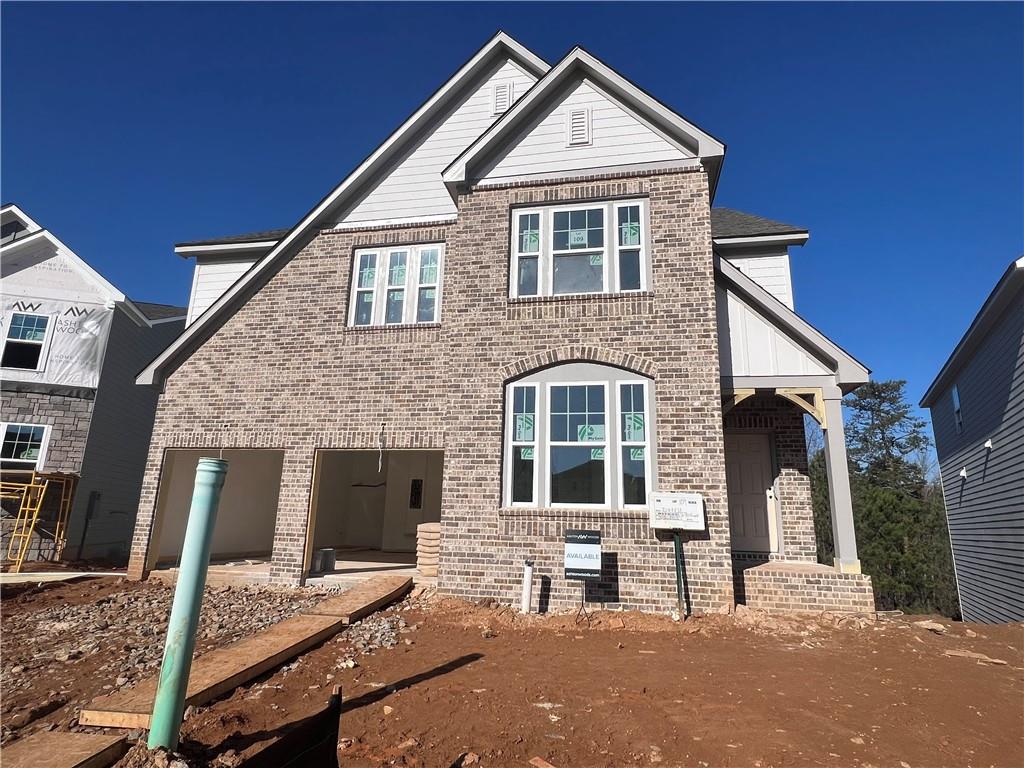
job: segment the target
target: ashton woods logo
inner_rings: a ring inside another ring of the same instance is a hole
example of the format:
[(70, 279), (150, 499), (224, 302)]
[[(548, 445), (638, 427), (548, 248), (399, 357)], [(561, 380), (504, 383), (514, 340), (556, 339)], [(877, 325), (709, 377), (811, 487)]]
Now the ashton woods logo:
[(63, 313), (65, 317), (70, 316), (78, 318), (89, 315), (91, 311), (87, 309), (76, 307), (71, 307)]
[(15, 310), (22, 311), (33, 312), (38, 311), (41, 306), (41, 303), (31, 303), (19, 301), (14, 303), (13, 307)]

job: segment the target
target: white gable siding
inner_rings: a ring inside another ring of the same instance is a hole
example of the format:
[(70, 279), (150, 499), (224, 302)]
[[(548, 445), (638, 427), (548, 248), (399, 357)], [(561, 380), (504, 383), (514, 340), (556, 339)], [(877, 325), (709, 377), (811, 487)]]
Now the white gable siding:
[(721, 287), (716, 287), (720, 366), (722, 376), (771, 376), (822, 375), (832, 373), (826, 366), (747, 304), (737, 295)]
[(725, 255), (727, 259), (749, 277), (790, 309), (794, 308), (793, 292), (788, 251), (745, 255)]
[(186, 324), (191, 324), (255, 263), (258, 257), (254, 257), (226, 259), (222, 258), (198, 257), (195, 268)]
[[(493, 160), (480, 173), (481, 184), (498, 183), (511, 177), (529, 176), (560, 171), (574, 171), (599, 167), (690, 159), (693, 155), (679, 149), (599, 90), (589, 81), (584, 79), (578, 82), (560, 99), (533, 121), (519, 140), (509, 145), (500, 157)], [(567, 114), (572, 110), (589, 109), (591, 134), (590, 144), (567, 147)]]
[(513, 89), (512, 101), (521, 97), (536, 80), (510, 61), (506, 61), (474, 91), (466, 96), (441, 124), (410, 151), (383, 179), (340, 219), (342, 225), (400, 220), (436, 218), (456, 215), (457, 209), (441, 178), (442, 171), (498, 118), (494, 113), (493, 86), (497, 83), (510, 83)]

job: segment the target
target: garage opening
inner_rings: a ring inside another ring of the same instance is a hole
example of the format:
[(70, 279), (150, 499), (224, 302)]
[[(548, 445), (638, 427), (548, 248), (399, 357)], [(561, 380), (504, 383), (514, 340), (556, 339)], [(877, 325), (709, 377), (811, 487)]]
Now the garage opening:
[(424, 450), (320, 450), (317, 455), (315, 493), (313, 502), (314, 524), (308, 564), (311, 576), (385, 570), (410, 569), (416, 565), (417, 525), (440, 520), (443, 451)]
[[(268, 577), (285, 451), (265, 449), (224, 449), (222, 457), (230, 464), (219, 504), (211, 548), (211, 575), (218, 564), (234, 575), (250, 581)], [(150, 550), (151, 568), (175, 568), (180, 561), (197, 464), (201, 457), (220, 456), (220, 451), (177, 449), (169, 449), (165, 453)]]

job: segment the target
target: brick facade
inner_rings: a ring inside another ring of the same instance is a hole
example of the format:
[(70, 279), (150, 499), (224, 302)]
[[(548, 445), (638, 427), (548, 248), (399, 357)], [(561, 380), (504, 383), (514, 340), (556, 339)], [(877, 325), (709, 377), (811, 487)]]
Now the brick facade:
[(872, 583), (869, 575), (841, 573), (831, 567), (819, 564), (772, 562), (745, 569), (741, 575), (746, 606), (777, 613), (819, 611), (868, 613), (875, 611)]
[[(612, 606), (664, 610), (676, 606), (672, 539), (651, 532), (644, 511), (502, 508), (503, 402), (506, 382), (532, 371), (561, 363), (588, 361), (613, 365), (652, 378), (657, 425), (655, 453), (659, 490), (700, 492), (706, 501), (707, 531), (684, 537), (688, 598), (695, 611), (711, 610), (734, 599), (728, 519), (708, 180), (701, 167), (621, 178), (481, 188), (459, 195), (459, 221), (446, 226), (324, 231), (287, 263), (168, 378), (158, 408), (132, 548), (130, 575), (137, 578), (145, 573), (164, 452), (168, 448), (277, 448), (285, 452), (270, 579), (281, 584), (303, 580), (316, 449), (376, 449), (383, 424), (384, 448), (443, 449), (444, 462), (438, 584), (446, 594), (516, 601), (524, 557), (535, 558), (540, 587), (534, 591), (538, 608), (565, 608), (579, 602), (580, 586), (562, 576), (563, 533), (567, 527), (600, 528), (606, 557), (604, 580), (588, 588), (587, 599)], [(511, 208), (519, 206), (643, 196), (649, 200), (652, 289), (644, 294), (508, 299)], [(347, 326), (353, 251), (360, 247), (445, 241), (441, 324), (415, 327), (351, 328)], [(730, 418), (736, 428), (772, 428), (779, 450), (784, 504), (786, 553), (805, 560), (814, 544), (800, 416), (777, 407), (759, 424), (751, 405)]]
[(40, 392), (4, 390), (0, 395), (0, 414), (2, 421), (49, 425), (50, 429), (43, 470), (47, 471), (77, 473), (81, 472), (94, 406), (94, 399)]

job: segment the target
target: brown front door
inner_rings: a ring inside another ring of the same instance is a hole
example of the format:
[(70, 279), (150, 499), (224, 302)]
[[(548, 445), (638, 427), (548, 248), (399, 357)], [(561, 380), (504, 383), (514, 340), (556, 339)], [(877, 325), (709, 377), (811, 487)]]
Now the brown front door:
[(774, 475), (772, 466), (770, 441), (768, 434), (725, 434), (725, 451), (732, 550), (767, 552), (776, 550), (773, 489)]

